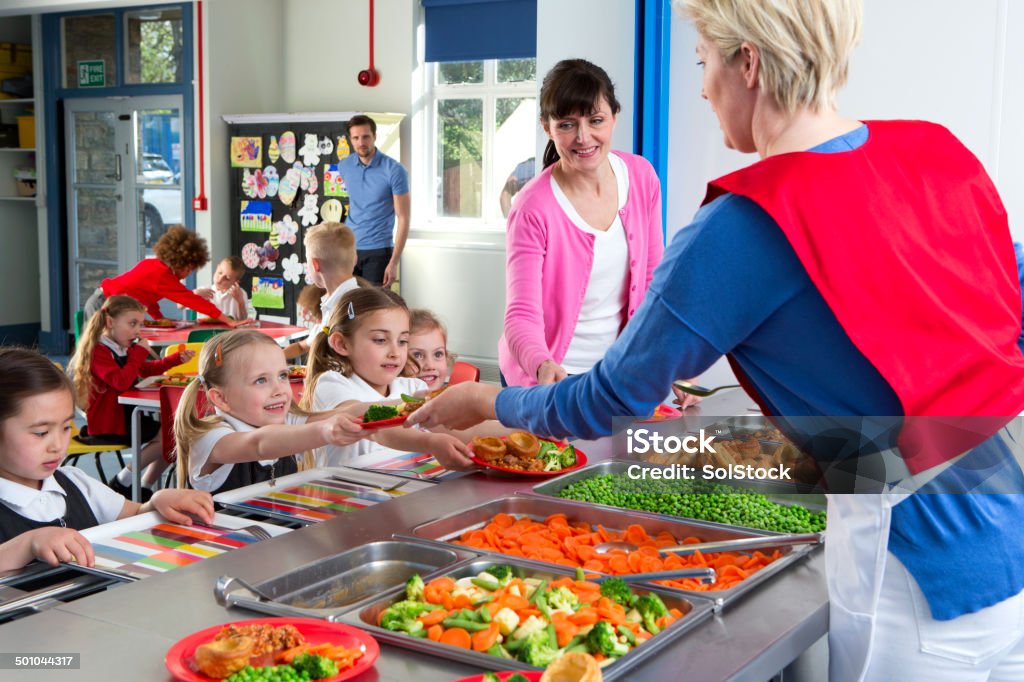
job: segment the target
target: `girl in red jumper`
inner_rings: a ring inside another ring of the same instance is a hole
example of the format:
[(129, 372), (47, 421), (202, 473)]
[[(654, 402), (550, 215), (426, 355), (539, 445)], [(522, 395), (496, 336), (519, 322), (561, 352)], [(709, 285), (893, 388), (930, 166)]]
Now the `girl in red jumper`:
[[(146, 310), (142, 304), (129, 296), (116, 295), (107, 299), (101, 309), (91, 318), (82, 334), (73, 363), (75, 387), (79, 404), (86, 407), (88, 424), (82, 431), (81, 441), (93, 443), (124, 443), (128, 438), (131, 406), (118, 404), (118, 397), (133, 386), (139, 378), (161, 374), (170, 368), (191, 360), (195, 353), (188, 350), (156, 360), (148, 359), (152, 347), (139, 334)], [(143, 487), (151, 488), (167, 464), (161, 456), (161, 442), (159, 424), (150, 417), (143, 416), (140, 442), (146, 444), (136, 458), (146, 468), (142, 478)], [(111, 482), (111, 487), (123, 494), (130, 494), (131, 471), (127, 466)], [(144, 501), (148, 493), (143, 490)]]

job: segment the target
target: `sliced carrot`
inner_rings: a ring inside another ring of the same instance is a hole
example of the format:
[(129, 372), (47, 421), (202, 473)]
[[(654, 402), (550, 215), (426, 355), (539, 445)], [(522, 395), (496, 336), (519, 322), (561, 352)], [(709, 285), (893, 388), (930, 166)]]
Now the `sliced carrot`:
[(427, 634), (428, 638), (432, 641), (439, 642), (445, 629), (440, 623), (429, 626), (427, 630)]
[(579, 627), (567, 619), (554, 622), (558, 647), (565, 647), (579, 632)]
[(472, 647), (473, 651), (484, 652), (491, 648), (497, 642), (500, 633), (499, 628), (497, 623), (492, 622), (488, 628), (474, 633), (471, 638)]
[(430, 581), (426, 586), (434, 586), (438, 589), (449, 592), (455, 589), (455, 581), (451, 578), (447, 576), (441, 576)]
[(439, 639), (440, 643), (467, 649), (471, 649), (471, 638), (467, 630), (458, 627), (446, 629)]
[(453, 609), (459, 609), (471, 607), (473, 602), (469, 595), (465, 593), (460, 593), (452, 597)]
[(426, 626), (430, 626), (442, 622), (450, 613), (444, 609), (439, 609), (421, 614), (417, 619)]

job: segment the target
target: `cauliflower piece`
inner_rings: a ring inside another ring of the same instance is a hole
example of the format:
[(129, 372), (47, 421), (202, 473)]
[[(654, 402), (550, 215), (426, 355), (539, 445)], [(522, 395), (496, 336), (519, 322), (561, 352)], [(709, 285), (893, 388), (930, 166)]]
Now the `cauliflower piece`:
[(498, 624), (500, 634), (507, 637), (519, 626), (520, 620), (518, 615), (511, 609), (506, 607), (501, 609), (493, 616), (492, 620)]
[(536, 632), (546, 630), (548, 622), (531, 614), (514, 632), (513, 639), (522, 639)]

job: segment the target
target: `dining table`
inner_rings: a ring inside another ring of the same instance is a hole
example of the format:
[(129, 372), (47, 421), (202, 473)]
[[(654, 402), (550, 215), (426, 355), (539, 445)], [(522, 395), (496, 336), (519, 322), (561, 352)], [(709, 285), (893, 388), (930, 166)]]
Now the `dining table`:
[[(225, 324), (196, 321), (173, 321), (175, 326), (160, 327), (143, 325), (140, 336), (148, 341), (153, 347), (163, 347), (179, 343), (187, 342), (190, 332), (197, 330), (217, 330), (226, 331), (232, 328)], [(255, 329), (274, 339), (283, 345), (307, 336), (309, 331), (307, 327), (268, 320), (255, 320), (240, 327)]]

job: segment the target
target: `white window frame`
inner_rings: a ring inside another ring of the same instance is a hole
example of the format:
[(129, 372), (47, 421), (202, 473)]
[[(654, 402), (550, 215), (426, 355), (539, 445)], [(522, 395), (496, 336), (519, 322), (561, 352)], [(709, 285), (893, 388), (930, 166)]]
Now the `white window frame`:
[[(484, 60), (484, 82), (473, 84), (437, 84), (438, 63), (424, 63), (423, 68), (423, 130), (419, 154), (424, 163), (418, 165), (419, 186), (425, 199), (420, 205), (419, 225), (426, 229), (464, 231), (487, 231), (504, 232), (506, 224), (499, 205), (500, 194), (508, 175), (508, 171), (496, 169), (487, 161), (493, 157), (496, 107), (496, 100), (500, 98), (539, 98), (537, 80), (508, 83), (497, 83), (497, 59)], [(482, 215), (478, 217), (462, 217), (438, 215), (436, 197), (438, 158), (437, 130), (439, 102), (448, 99), (467, 99), (478, 98), (483, 100), (482, 171)]]

